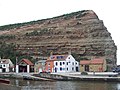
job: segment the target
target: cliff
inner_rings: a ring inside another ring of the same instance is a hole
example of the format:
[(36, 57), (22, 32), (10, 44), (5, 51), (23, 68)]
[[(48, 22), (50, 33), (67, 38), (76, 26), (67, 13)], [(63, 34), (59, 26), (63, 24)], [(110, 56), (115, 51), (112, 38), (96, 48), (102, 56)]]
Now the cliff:
[(52, 18), (35, 21), (10, 25), (2, 26), (0, 28), (0, 36), (5, 38), (3, 39), (0, 38), (1, 43), (2, 42), (4, 41), (8, 43), (15, 43), (16, 45), (16, 50), (20, 52), (23, 54), (27, 53), (34, 56), (37, 55), (41, 56), (45, 56), (49, 54), (52, 52), (55, 54), (67, 54), (70, 50), (72, 54), (74, 54), (78, 55), (80, 60), (85, 59), (90, 59), (93, 57), (105, 57), (107, 61), (108, 67), (109, 68), (110, 68), (115, 65), (116, 65), (116, 51), (117, 49), (115, 44), (113, 40), (112, 39), (111, 34), (109, 33), (102, 20), (99, 20), (98, 16), (96, 15), (94, 11), (90, 10), (82, 10), (84, 11), (75, 12)]

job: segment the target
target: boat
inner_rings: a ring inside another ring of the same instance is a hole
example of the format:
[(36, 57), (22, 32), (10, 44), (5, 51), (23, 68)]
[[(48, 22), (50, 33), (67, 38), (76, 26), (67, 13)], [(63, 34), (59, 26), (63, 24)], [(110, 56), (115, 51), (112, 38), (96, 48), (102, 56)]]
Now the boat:
[(0, 83), (10, 84), (10, 80), (6, 79), (4, 79), (0, 78)]

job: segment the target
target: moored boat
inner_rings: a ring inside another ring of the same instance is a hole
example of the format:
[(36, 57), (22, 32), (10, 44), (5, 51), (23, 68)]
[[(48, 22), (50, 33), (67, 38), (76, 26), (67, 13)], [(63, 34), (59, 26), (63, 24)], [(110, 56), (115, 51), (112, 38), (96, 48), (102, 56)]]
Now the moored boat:
[(0, 78), (0, 83), (10, 84), (10, 80)]

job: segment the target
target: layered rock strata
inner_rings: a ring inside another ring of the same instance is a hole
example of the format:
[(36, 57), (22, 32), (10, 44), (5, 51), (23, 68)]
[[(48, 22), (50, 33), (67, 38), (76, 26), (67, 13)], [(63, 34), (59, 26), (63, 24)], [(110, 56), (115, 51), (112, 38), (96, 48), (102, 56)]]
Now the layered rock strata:
[(111, 34), (109, 33), (102, 20), (99, 20), (98, 16), (96, 15), (94, 11), (90, 10), (85, 10), (77, 12), (76, 12), (48, 19), (40, 20), (27, 23), (25, 23), (18, 25), (16, 23), (17, 27), (12, 27), (12, 24), (11, 27), (8, 29), (2, 30), (0, 31), (0, 35), (15, 35), (15, 38), (9, 39), (3, 39), (8, 43), (16, 43), (16, 50), (20, 51), (23, 54), (27, 53), (31, 55), (38, 55), (45, 56), (51, 52), (52, 52), (55, 54), (65, 54), (71, 51), (71, 53), (75, 53), (75, 54), (79, 55), (81, 60), (84, 59), (90, 59), (94, 57), (105, 57), (107, 62), (108, 68), (111, 69), (115, 64), (116, 66), (116, 51), (117, 49), (115, 44), (113, 40), (112, 39)]

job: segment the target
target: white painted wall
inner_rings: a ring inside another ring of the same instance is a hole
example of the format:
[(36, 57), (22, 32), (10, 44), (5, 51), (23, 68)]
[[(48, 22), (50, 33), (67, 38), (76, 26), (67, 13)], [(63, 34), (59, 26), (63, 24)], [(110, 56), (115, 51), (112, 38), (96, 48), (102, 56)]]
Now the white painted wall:
[(5, 72), (9, 72), (9, 64), (0, 64), (2, 66), (0, 70), (1, 73), (3, 68), (4, 70), (5, 68)]
[(30, 67), (31, 66), (27, 65), (27, 73), (31, 72), (30, 71)]
[(19, 68), (17, 64), (16, 66), (16, 73), (20, 72), (19, 71)]
[[(59, 72), (66, 72), (66, 62), (64, 61), (54, 61), (54, 68), (53, 72), (55, 72), (55, 71), (55, 67), (57, 70), (56, 71)], [(62, 68), (62, 70), (59, 69)], [(57, 66), (56, 64), (57, 62)], [(60, 64), (61, 62), (61, 66)], [(63, 63), (64, 63), (64, 64), (63, 65)]]
[[(54, 68), (53, 72), (57, 71), (57, 72), (61, 73), (62, 72), (76, 72), (76, 67), (80, 68), (79, 67), (79, 63), (74, 59), (72, 55), (67, 55), (69, 56), (65, 59), (67, 60), (55, 61), (54, 62)], [(57, 66), (56, 64), (57, 62)], [(60, 64), (61, 62), (61, 66)], [(60, 69), (61, 67), (61, 71)], [(63, 63), (64, 63), (64, 64), (63, 65)], [(55, 70), (56, 69), (58, 70)]]
[(2, 69), (0, 69), (0, 72), (2, 72)]
[(9, 64), (6, 64), (5, 66), (6, 68), (6, 72), (9, 72)]

